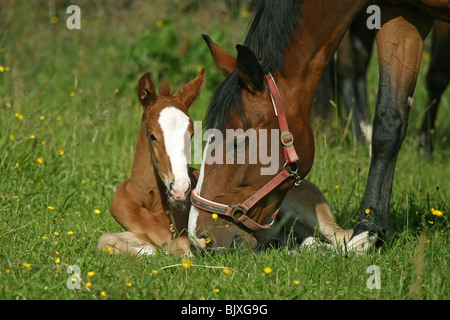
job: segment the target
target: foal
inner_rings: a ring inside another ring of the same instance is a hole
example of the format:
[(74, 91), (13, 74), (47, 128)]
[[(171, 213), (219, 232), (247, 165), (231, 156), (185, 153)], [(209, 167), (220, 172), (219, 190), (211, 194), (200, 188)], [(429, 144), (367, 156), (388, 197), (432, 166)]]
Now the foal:
[(154, 254), (155, 249), (167, 244), (168, 252), (185, 254), (189, 253), (190, 242), (186, 234), (189, 208), (189, 191), (195, 187), (196, 179), (194, 169), (188, 167), (188, 160), (190, 156), (190, 142), (194, 131), (192, 121), (187, 114), (188, 109), (199, 93), (205, 81), (204, 69), (199, 75), (176, 94), (171, 96), (169, 85), (160, 86), (159, 95), (156, 94), (149, 72), (140, 78), (138, 86), (138, 98), (143, 107), (143, 113), (134, 160), (131, 172), (131, 178), (124, 181), (120, 184), (112, 200), (110, 210), (114, 219), (127, 231), (119, 233), (104, 233), (97, 244), (100, 249), (111, 248), (115, 253)]

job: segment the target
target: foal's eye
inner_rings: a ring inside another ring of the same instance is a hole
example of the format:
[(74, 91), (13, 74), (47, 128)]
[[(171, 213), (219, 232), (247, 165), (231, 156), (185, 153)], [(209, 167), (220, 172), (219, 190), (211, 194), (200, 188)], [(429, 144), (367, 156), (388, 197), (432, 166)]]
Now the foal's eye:
[(152, 141), (157, 141), (157, 139), (154, 134), (150, 133), (148, 133), (149, 139)]

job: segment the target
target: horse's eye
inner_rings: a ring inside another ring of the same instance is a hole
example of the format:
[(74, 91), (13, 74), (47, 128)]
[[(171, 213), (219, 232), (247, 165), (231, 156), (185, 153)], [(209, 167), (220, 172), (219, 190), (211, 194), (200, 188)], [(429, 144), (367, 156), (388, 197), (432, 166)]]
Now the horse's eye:
[(157, 141), (157, 139), (154, 134), (150, 133), (148, 133), (149, 139), (152, 141)]

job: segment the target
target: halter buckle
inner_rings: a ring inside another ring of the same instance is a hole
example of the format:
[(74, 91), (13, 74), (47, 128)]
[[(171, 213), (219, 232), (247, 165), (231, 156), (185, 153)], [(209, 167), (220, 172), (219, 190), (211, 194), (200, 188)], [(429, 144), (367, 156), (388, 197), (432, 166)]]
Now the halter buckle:
[(241, 206), (241, 204), (236, 204), (231, 206), (233, 209), (230, 214), (230, 216), (234, 221), (235, 223), (239, 223), (238, 217), (237, 219), (235, 216), (235, 214), (240, 212), (242, 215), (246, 214), (246, 210), (245, 210), (239, 206)]
[(291, 171), (286, 170), (286, 166), (289, 164), (287, 163), (286, 162), (283, 166), (283, 170), (285, 170), (289, 173), (291, 177), (293, 177), (295, 180), (294, 187), (298, 187), (302, 182), (302, 179), (298, 173), (299, 167), (297, 160), (296, 162), (290, 163), (291, 164), (295, 164), (295, 170), (291, 170)]

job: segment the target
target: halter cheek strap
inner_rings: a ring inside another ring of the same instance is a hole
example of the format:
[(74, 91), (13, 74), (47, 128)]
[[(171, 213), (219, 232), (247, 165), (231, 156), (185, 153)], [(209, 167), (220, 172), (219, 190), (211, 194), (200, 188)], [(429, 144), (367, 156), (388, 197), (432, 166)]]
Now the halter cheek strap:
[[(283, 147), (285, 159), (285, 163), (281, 172), (280, 172), (265, 185), (241, 204), (229, 205), (223, 204), (206, 199), (197, 194), (194, 189), (191, 194), (191, 204), (202, 210), (226, 216), (231, 218), (237, 223), (241, 223), (252, 231), (264, 230), (269, 229), (275, 218), (280, 208), (277, 208), (272, 216), (272, 223), (264, 225), (259, 224), (248, 216), (247, 213), (256, 203), (267, 195), (289, 178), (295, 178), (294, 186), (297, 187), (302, 182), (301, 178), (298, 174), (298, 157), (293, 144), (294, 139), (292, 134), (289, 130), (283, 105), (278, 88), (271, 74), (269, 73), (265, 75), (265, 82), (270, 95), (281, 133), (280, 138)], [(290, 171), (286, 169), (286, 165), (295, 165), (295, 169)]]

